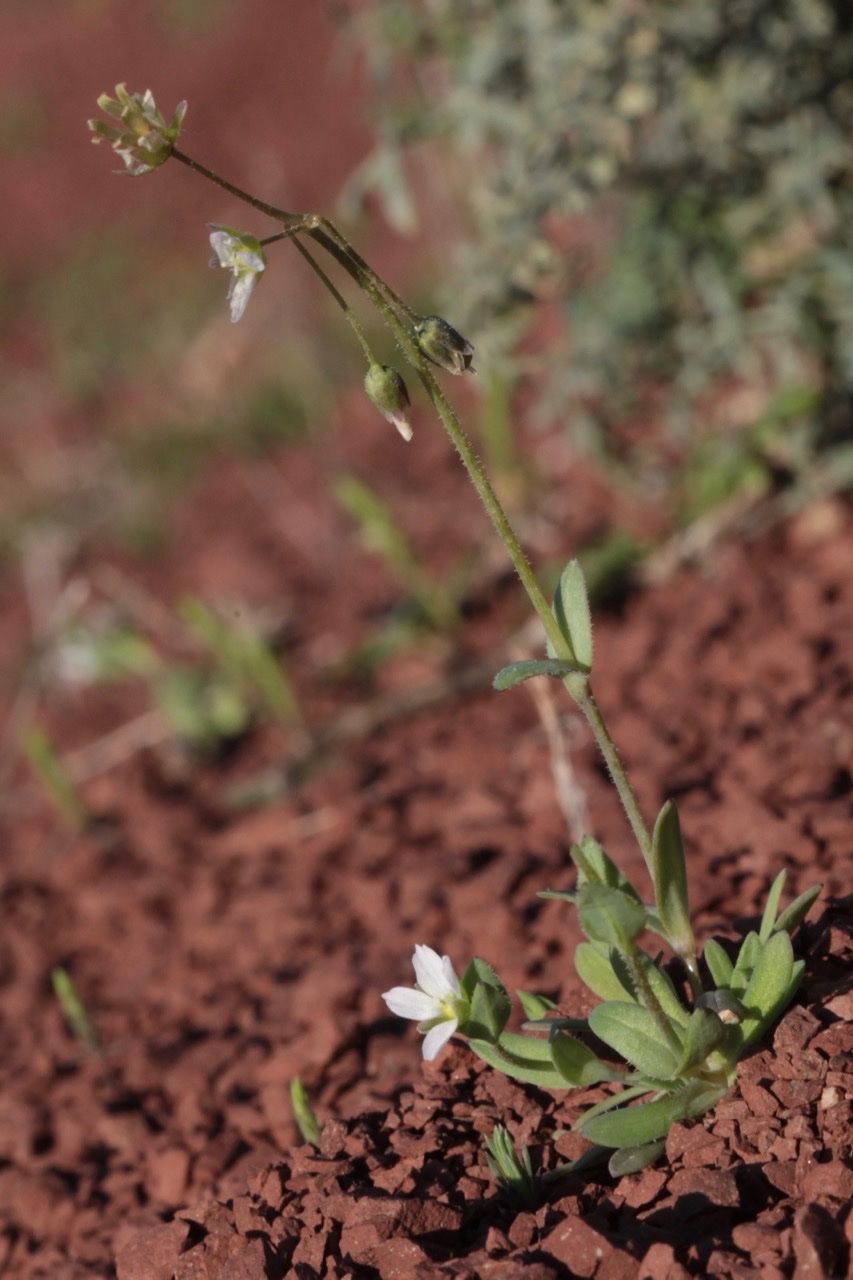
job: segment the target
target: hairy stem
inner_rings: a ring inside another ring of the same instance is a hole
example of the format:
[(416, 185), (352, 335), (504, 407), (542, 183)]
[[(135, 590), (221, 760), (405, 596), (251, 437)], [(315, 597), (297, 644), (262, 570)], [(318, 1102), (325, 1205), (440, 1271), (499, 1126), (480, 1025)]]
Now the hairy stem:
[(654, 883), (652, 840), (639, 806), (637, 799), (589, 684), (588, 678), (577, 672), (564, 678), (565, 686), (578, 705), (593, 733), (618, 793), (633, 833), (642, 853), (650, 875)]
[[(379, 310), (420, 379), (471, 480), (509, 556), (534, 609), (540, 619), (555, 657), (569, 660), (573, 657), (549, 604), (482, 465), (436, 379), (431, 366), (413, 338), (408, 325), (418, 317), (393, 289), (377, 274), (329, 220), (321, 216), (296, 214), (281, 210), (239, 188), (173, 146), (172, 157), (252, 207), (285, 225), (297, 249), (303, 254), (344, 311), (369, 359), (373, 359), (361, 328), (338, 290), (293, 233), (304, 232), (336, 259)], [(651, 840), (636, 799), (585, 675), (574, 673), (563, 681), (589, 723), (612, 777), (633, 832), (649, 869), (652, 873)]]

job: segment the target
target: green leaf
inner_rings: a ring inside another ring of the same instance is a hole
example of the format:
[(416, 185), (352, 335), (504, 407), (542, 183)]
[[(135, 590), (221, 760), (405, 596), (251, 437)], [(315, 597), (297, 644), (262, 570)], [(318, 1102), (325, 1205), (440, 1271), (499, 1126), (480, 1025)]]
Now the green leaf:
[(599, 843), (592, 836), (584, 836), (580, 844), (573, 844), (570, 848), (570, 855), (578, 871), (578, 882), (579, 886), (587, 882), (621, 889), (641, 903), (641, 898), (636, 889), (607, 854)]
[(726, 1091), (725, 1086), (711, 1085), (703, 1081), (694, 1081), (666, 1096), (652, 1101), (598, 1115), (588, 1120), (582, 1120), (579, 1126), (581, 1132), (589, 1141), (608, 1147), (639, 1147), (665, 1137), (673, 1123), (689, 1117), (703, 1114), (717, 1103)]
[(600, 942), (621, 950), (626, 950), (633, 946), (635, 939), (645, 929), (645, 907), (623, 889), (586, 882), (581, 886), (578, 897), (578, 908), (581, 926), (588, 938), (595, 942)]
[(631, 994), (620, 981), (614, 970), (609, 958), (609, 948), (603, 944), (591, 942), (582, 942), (577, 947), (574, 954), (574, 963), (577, 974), (589, 989), (602, 1000), (609, 1001), (613, 1000), (620, 1001)]
[(795, 993), (793, 948), (789, 934), (785, 931), (773, 935), (762, 948), (742, 998), (746, 1013), (741, 1026), (743, 1044), (747, 1045), (758, 1039), (786, 1006)]
[(695, 943), (689, 913), (686, 865), (677, 809), (673, 801), (668, 801), (663, 807), (656, 822), (653, 835), (652, 864), (658, 915), (665, 928), (668, 940), (677, 954), (683, 956), (695, 953)]
[(702, 1064), (715, 1049), (719, 1048), (728, 1035), (727, 1028), (716, 1014), (707, 1008), (699, 1007), (690, 1015), (685, 1032), (683, 1056), (677, 1067), (676, 1074), (681, 1075)]
[(724, 949), (717, 941), (712, 938), (706, 941), (703, 955), (709, 971), (716, 986), (724, 988), (730, 985), (734, 967), (733, 963)]
[(36, 725), (30, 725), (22, 735), (21, 745), (31, 768), (59, 811), (72, 827), (85, 828), (89, 820), (89, 813), (84, 802), (64, 764), (47, 734)]
[(553, 606), (553, 611), (561, 631), (568, 644), (580, 670), (588, 673), (591, 669), (593, 658), (592, 627), (588, 596), (582, 570), (578, 561), (574, 559), (567, 564), (562, 573)]
[(555, 1002), (544, 996), (520, 990), (516, 990), (517, 995), (527, 1018), (531, 1020), (541, 1019), (550, 1011), (556, 1008)]
[(599, 1039), (617, 1052), (643, 1074), (662, 1080), (674, 1079), (678, 1064), (678, 1056), (663, 1039), (662, 1034), (652, 1013), (639, 1005), (617, 1001), (609, 1001), (592, 1009), (588, 1019), (590, 1028)]
[(537, 896), (548, 899), (554, 899), (568, 902), (572, 904), (576, 904), (578, 894), (574, 891), (562, 890), (553, 890), (549, 889), (537, 891)]
[(503, 1047), (504, 1037), (499, 1045), (486, 1040), (469, 1039), (469, 1046), (475, 1053), (490, 1065), (511, 1078), (546, 1089), (557, 1090), (565, 1090), (567, 1086), (564, 1079), (551, 1062), (548, 1041), (537, 1041), (524, 1037), (514, 1037), (525, 1042), (525, 1046), (541, 1044), (548, 1052), (547, 1062), (528, 1054), (517, 1053)]
[(795, 899), (781, 914), (775, 924), (773, 933), (785, 931), (790, 935), (798, 926), (806, 916), (810, 908), (819, 895), (823, 886), (819, 884), (811, 887)]
[(608, 1161), (608, 1170), (612, 1177), (617, 1178), (638, 1172), (655, 1162), (665, 1150), (665, 1140), (659, 1139), (639, 1146), (623, 1147), (618, 1149)]
[(742, 995), (761, 951), (761, 944), (757, 933), (750, 931), (742, 942), (734, 969), (731, 976), (730, 987), (735, 994)]
[(538, 1036), (531, 1036), (510, 1032), (505, 1032), (500, 1036), (499, 1047), (510, 1054), (522, 1058), (526, 1058), (547, 1065), (552, 1065), (549, 1039)]
[(493, 968), (481, 958), (475, 957), (468, 966), (460, 984), (462, 991), (469, 1003), (469, 1013), (458, 1029), (465, 1035), (473, 1038), (497, 1041), (511, 1014), (512, 1005), (508, 992)]
[[(635, 948), (635, 959), (663, 1012), (673, 1021), (682, 1027), (686, 1027), (689, 1015), (681, 1001), (674, 985), (668, 974), (645, 952), (639, 948)], [(648, 1005), (648, 1001), (636, 985), (626, 956), (611, 950), (610, 959), (611, 965), (617, 977), (630, 996), (639, 1004)]]
[(76, 1036), (92, 1050), (99, 1049), (99, 1038), (93, 1022), (82, 998), (67, 970), (58, 966), (51, 971), (51, 979), (54, 992), (66, 1021)]
[(532, 1164), (527, 1146), (523, 1143), (518, 1154), (506, 1128), (501, 1125), (496, 1125), (490, 1138), (485, 1139), (488, 1165), (493, 1176), (501, 1189), (517, 1207), (533, 1212), (538, 1207), (540, 1200), (538, 1187), (533, 1174)]
[(312, 1145), (317, 1146), (320, 1140), (322, 1127), (311, 1105), (306, 1091), (299, 1077), (295, 1077), (291, 1083), (290, 1090), (291, 1102), (296, 1123), (303, 1141)]
[(773, 932), (780, 900), (787, 874), (786, 869), (781, 869), (773, 883), (769, 892), (759, 931), (759, 938), (762, 944), (767, 942)]
[(624, 1079), (625, 1073), (602, 1062), (593, 1051), (574, 1037), (562, 1033), (553, 1037), (550, 1042), (551, 1057), (554, 1065), (567, 1084), (576, 1087), (587, 1087), (603, 1081), (616, 1081)]
[(547, 676), (561, 678), (571, 673), (585, 670), (578, 664), (564, 660), (548, 659), (525, 660), (512, 663), (501, 669), (493, 678), (493, 687), (499, 691), (507, 690), (526, 680), (540, 676)]

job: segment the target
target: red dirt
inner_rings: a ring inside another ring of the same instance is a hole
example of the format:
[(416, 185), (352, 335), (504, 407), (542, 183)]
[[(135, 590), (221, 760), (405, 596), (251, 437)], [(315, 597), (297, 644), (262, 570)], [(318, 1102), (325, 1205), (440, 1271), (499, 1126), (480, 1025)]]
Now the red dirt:
[[(475, 952), (495, 963), (508, 986), (545, 991), (574, 1013), (590, 1006), (570, 971), (577, 930), (570, 909), (535, 892), (570, 884), (566, 828), (555, 798), (546, 742), (527, 691), (493, 694), (480, 670), (497, 668), (505, 636), (524, 616), (516, 586), (487, 565), (475, 577), (460, 638), (393, 660), (373, 682), (329, 684), (328, 663), (365, 636), (401, 594), (332, 504), (329, 479), (345, 468), (367, 478), (394, 507), (431, 568), (443, 571), (485, 534), (449, 447), (425, 420), (407, 447), (354, 396), (319, 444), (282, 447), (263, 461), (213, 459), (174, 512), (156, 565), (93, 544), (81, 552), (72, 572), (98, 589), (105, 566), (167, 606), (186, 591), (287, 612), (287, 658), (312, 730), (413, 686), (445, 691), (420, 713), (392, 718), (325, 754), (271, 805), (243, 813), (228, 802), (229, 788), (272, 772), (283, 784), (305, 738), (260, 726), (220, 758), (202, 763), (150, 748), (93, 777), (82, 789), (95, 824), (71, 835), (18, 771), (4, 819), (0, 951), (0, 1276), (57, 1280), (230, 1280), (281, 1277), (662, 1280), (684, 1276), (832, 1277), (849, 1275), (853, 1232), (853, 1038), (851, 852), (853, 845), (853, 507), (834, 499), (647, 592), (597, 622), (596, 691), (649, 818), (670, 795), (677, 799), (687, 842), (697, 935), (735, 938), (760, 911), (769, 883), (784, 865), (791, 897), (819, 879), (825, 892), (794, 944), (808, 962), (802, 991), (768, 1043), (741, 1065), (737, 1087), (704, 1121), (674, 1127), (660, 1165), (630, 1178), (566, 1179), (536, 1214), (510, 1212), (489, 1178), (481, 1139), (501, 1119), (545, 1168), (580, 1152), (566, 1126), (596, 1091), (554, 1099), (482, 1069), (460, 1043), (426, 1066), (412, 1027), (388, 1015), (379, 992), (410, 981), (414, 942), (446, 950), (459, 970)], [(553, 483), (527, 539), (538, 561), (564, 557), (618, 515), (602, 484), (570, 458), (560, 437), (535, 438), (551, 459)], [(139, 709), (134, 689), (54, 688), (42, 718), (63, 751), (80, 748)], [(576, 777), (588, 801), (590, 828), (631, 875), (643, 871), (592, 744), (569, 715)], [(98, 1029), (102, 1051), (85, 1050), (65, 1025), (49, 982), (55, 965), (68, 969)], [(319, 1151), (299, 1143), (287, 1091), (298, 1074), (325, 1126)], [(1, 648), (11, 667), (25, 626), (21, 589), (7, 574)], [(133, 72), (111, 64), (96, 92)], [(128, 205), (146, 194), (116, 181)]]

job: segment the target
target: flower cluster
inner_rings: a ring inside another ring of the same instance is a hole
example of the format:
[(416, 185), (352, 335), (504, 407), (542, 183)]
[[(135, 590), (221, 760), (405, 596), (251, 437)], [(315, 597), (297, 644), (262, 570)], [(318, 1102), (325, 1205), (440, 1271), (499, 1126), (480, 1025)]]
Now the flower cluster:
[(89, 120), (89, 127), (96, 136), (92, 140), (95, 144), (107, 139), (124, 162), (126, 172), (134, 176), (140, 176), (151, 171), (165, 162), (171, 154), (181, 128), (187, 105), (185, 101), (179, 103), (168, 126), (156, 105), (150, 89), (143, 94), (130, 94), (123, 83), (116, 86), (116, 99), (104, 94), (98, 98), (98, 105), (106, 114), (121, 122), (118, 126), (98, 120)]

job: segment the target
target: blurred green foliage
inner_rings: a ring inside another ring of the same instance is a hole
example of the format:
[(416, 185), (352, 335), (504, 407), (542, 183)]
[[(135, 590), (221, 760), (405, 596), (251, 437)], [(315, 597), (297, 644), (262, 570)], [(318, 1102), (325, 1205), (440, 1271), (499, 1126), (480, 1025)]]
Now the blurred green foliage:
[[(381, 142), (364, 170), (394, 211), (400, 192), (382, 190), (382, 175), (399, 185), (404, 151), (428, 137), (446, 142), (440, 157), (449, 185), (465, 193), (474, 223), (460, 266), (448, 274), (453, 294), (447, 313), (477, 344), (478, 366), (518, 375), (517, 343), (542, 299), (555, 301), (560, 323), (550, 353), (542, 403), (586, 443), (635, 467), (652, 459), (661, 474), (680, 466), (697, 424), (734, 436), (781, 417), (774, 406), (797, 403), (773, 441), (773, 462), (801, 471), (816, 451), (850, 438), (853, 398), (853, 7), (845, 0), (559, 0), (371, 0), (352, 20), (378, 88)], [(660, 433), (636, 425), (663, 421), (673, 452), (660, 448)]]

